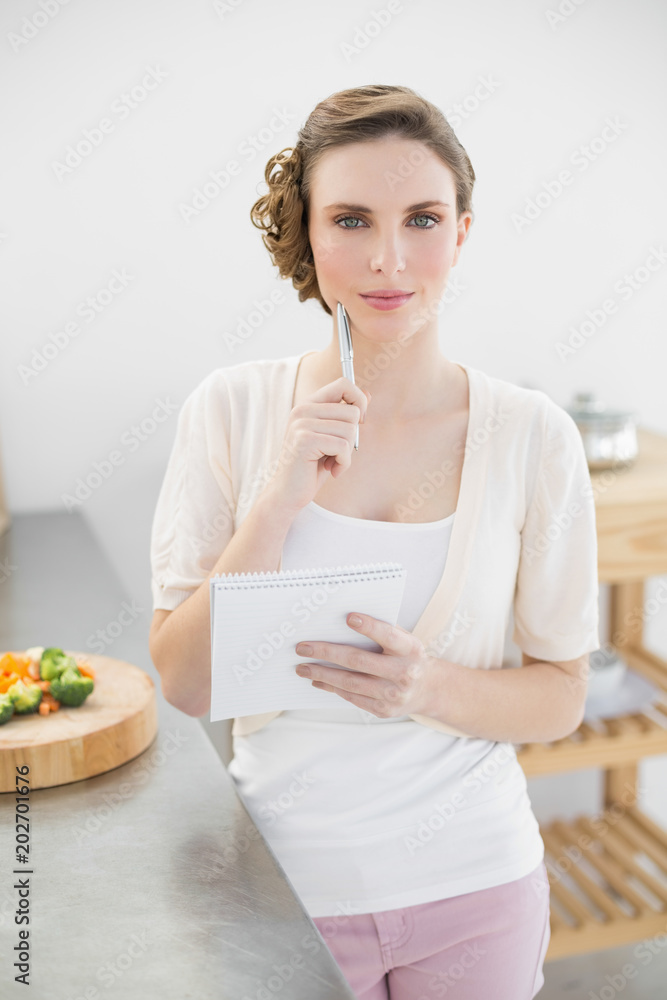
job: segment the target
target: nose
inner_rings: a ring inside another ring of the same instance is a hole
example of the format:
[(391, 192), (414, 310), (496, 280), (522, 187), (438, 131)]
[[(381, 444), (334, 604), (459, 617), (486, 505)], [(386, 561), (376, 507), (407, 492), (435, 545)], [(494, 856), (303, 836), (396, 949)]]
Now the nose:
[(400, 234), (393, 231), (379, 233), (375, 236), (371, 250), (370, 263), (372, 270), (381, 270), (388, 275), (405, 269), (405, 255)]

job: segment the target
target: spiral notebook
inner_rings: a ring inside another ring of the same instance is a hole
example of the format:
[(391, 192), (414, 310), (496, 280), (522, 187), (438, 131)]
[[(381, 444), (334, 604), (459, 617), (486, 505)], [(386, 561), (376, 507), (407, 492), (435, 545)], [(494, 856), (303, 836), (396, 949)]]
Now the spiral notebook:
[(382, 647), (347, 624), (347, 616), (353, 610), (396, 625), (406, 583), (406, 570), (399, 562), (378, 563), (256, 573), (218, 574), (210, 578), (212, 688), (210, 722), (273, 711), (341, 706), (347, 703), (336, 694), (313, 687), (310, 681), (295, 673), (298, 662), (317, 662), (343, 670), (347, 668), (327, 660), (300, 656), (294, 649), (299, 642), (311, 640), (351, 645), (381, 653)]

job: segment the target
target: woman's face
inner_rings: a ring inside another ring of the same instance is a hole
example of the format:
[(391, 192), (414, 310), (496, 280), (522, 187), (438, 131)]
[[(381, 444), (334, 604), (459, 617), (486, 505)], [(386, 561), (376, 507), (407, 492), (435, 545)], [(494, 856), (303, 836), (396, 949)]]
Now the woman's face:
[[(313, 171), (307, 227), (320, 290), (335, 319), (337, 301), (343, 302), (354, 329), (375, 339), (392, 340), (435, 323), (451, 267), (456, 263), (472, 217), (469, 211), (456, 218), (456, 189), (453, 173), (434, 153), (420, 142), (394, 137), (355, 143), (326, 151)], [(381, 302), (368, 294), (380, 290), (400, 290), (409, 293), (407, 299), (396, 299), (391, 308), (380, 309)]]

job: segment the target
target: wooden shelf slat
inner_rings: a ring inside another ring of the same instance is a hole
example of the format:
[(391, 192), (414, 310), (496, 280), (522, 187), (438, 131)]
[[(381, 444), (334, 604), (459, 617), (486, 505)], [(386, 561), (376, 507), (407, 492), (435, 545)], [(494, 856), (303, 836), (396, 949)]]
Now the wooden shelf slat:
[[(605, 837), (605, 850), (620, 863), (626, 873), (634, 876), (639, 882), (643, 884), (662, 902), (667, 903), (667, 887), (663, 886), (657, 879), (636, 862), (628, 846), (615, 831), (609, 830)], [(627, 892), (629, 888), (626, 884), (622, 892)], [(644, 901), (642, 905), (645, 909), (648, 904)]]
[(551, 907), (550, 914), (550, 922), (552, 934), (557, 929), (565, 929), (569, 927), (569, 926), (557, 912)]
[(657, 711), (666, 717), (667, 717), (667, 703), (660, 700), (656, 700), (653, 704), (653, 709)]
[(598, 917), (583, 905), (579, 899), (558, 880), (551, 887), (550, 893), (562, 904), (565, 909), (578, 919), (578, 927), (581, 931), (595, 922), (601, 923)]
[(631, 848), (643, 852), (661, 869), (667, 871), (667, 850), (644, 830), (622, 817), (619, 821), (616, 828), (620, 836), (625, 837), (630, 842)]
[(586, 833), (593, 840), (602, 846), (602, 852), (594, 851), (590, 845), (584, 850), (586, 859), (607, 881), (617, 894), (635, 910), (636, 915), (642, 915), (648, 913), (650, 909), (647, 901), (628, 884), (626, 870), (616, 857), (614, 852), (609, 850), (606, 843), (609, 833), (602, 840), (591, 824), (588, 817), (579, 817), (574, 828), (560, 822), (559, 826), (566, 830), (571, 843), (576, 844), (581, 840), (581, 832)]
[(639, 809), (634, 808), (630, 808), (627, 814), (637, 825), (641, 827), (659, 843), (667, 849), (667, 833), (645, 813)]
[[(607, 917), (626, 917), (625, 913), (618, 903), (606, 894), (603, 889), (599, 886), (577, 866), (573, 866), (568, 873), (584, 892), (588, 894)], [(559, 858), (563, 855), (567, 845), (565, 839), (559, 836), (552, 828), (542, 831), (542, 837), (546, 847), (553, 857)]]
[(624, 717), (604, 719), (609, 734), (613, 736), (623, 736), (641, 731), (637, 725), (633, 724), (629, 716), (622, 716)]
[(616, 718), (604, 720), (611, 735), (623, 735), (627, 733), (640, 733), (649, 732), (653, 729), (658, 728), (658, 724), (648, 716), (639, 713), (635, 713)]
[(667, 661), (648, 650), (642, 646), (636, 647), (628, 644), (622, 647), (619, 651), (621, 657), (630, 667), (663, 691), (667, 691)]

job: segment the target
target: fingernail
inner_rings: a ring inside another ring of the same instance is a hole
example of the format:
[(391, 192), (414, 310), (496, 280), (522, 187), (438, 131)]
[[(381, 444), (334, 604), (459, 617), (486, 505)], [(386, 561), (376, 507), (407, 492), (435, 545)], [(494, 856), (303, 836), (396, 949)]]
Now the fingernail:
[(300, 655), (308, 656), (312, 655), (313, 650), (311, 645), (304, 643), (300, 643), (296, 648), (296, 652)]
[(348, 618), (348, 622), (351, 626), (358, 627), (362, 625), (362, 619), (357, 615), (352, 614)]

